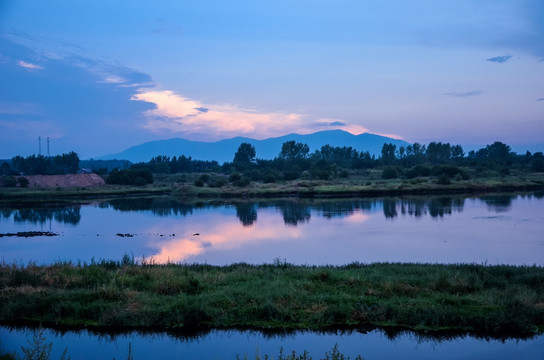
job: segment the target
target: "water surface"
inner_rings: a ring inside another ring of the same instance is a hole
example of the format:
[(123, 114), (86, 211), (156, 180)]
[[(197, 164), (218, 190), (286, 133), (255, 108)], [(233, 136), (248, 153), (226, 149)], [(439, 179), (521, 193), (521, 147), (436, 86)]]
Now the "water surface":
[(289, 199), (273, 201), (204, 202), (188, 204), (169, 197), (119, 199), (86, 205), (55, 208), (0, 208), (0, 234), (27, 231), (49, 231), (60, 234), (54, 237), (41, 236), (24, 238), (12, 236), (0, 238), (0, 251), (4, 261), (50, 263), (58, 260), (87, 261), (103, 259), (120, 259), (127, 254), (161, 263), (168, 262), (206, 263), (220, 265), (242, 262), (261, 264), (279, 259), (295, 264), (343, 264), (354, 262), (483, 263), (491, 264), (544, 265), (544, 200), (541, 193), (532, 194), (467, 197), (457, 196), (360, 199), (329, 199), (319, 200)]
[[(315, 359), (321, 358), (337, 344), (341, 352), (353, 359), (359, 354), (367, 360), (375, 359), (544, 359), (544, 335), (523, 340), (517, 339), (480, 339), (469, 336), (457, 337), (449, 337), (441, 339), (421, 337), (409, 332), (402, 333), (391, 336), (379, 330), (363, 333), (354, 331), (325, 333), (305, 332), (298, 332), (288, 335), (272, 336), (250, 331), (213, 331), (197, 337), (178, 337), (164, 333), (145, 334), (131, 333), (112, 337), (106, 334), (98, 335), (86, 331), (61, 333), (57, 333), (51, 330), (43, 330), (48, 343), (53, 343), (53, 358), (59, 358), (66, 347), (72, 359), (122, 359), (127, 358), (129, 343), (135, 359), (236, 359), (238, 355), (242, 358), (254, 359), (256, 354), (272, 356), (277, 359), (282, 346), (285, 354), (295, 351), (301, 355), (305, 349)], [(0, 327), (1, 346), (4, 351), (20, 351), (20, 346), (28, 346), (27, 340), (32, 339), (33, 333), (30, 329), (12, 330), (5, 327)]]

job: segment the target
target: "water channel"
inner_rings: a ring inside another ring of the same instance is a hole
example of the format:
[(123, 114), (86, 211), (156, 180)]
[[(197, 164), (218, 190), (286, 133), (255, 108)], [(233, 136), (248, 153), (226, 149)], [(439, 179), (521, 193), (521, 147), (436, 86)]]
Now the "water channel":
[[(525, 265), (544, 265), (544, 201), (542, 193), (465, 197), (460, 196), (357, 199), (326, 199), (318, 200), (288, 199), (272, 201), (204, 202), (187, 203), (168, 197), (118, 199), (91, 204), (56, 208), (0, 208), (0, 251), (4, 262), (27, 264), (30, 260), (40, 264), (66, 260), (88, 262), (94, 259), (120, 260), (125, 253), (160, 263), (170, 262), (201, 263), (221, 265), (243, 262), (256, 264), (271, 263), (277, 258), (293, 264), (340, 265), (355, 262), (475, 263)], [(48, 231), (58, 236), (4, 236), (29, 231)]]
[[(365, 199), (291, 199), (256, 201), (203, 201), (188, 203), (168, 197), (117, 199), (69, 207), (0, 208), (0, 253), (4, 262), (23, 264), (30, 262), (46, 264), (58, 261), (88, 262), (101, 259), (120, 260), (125, 253), (157, 262), (203, 263), (221, 265), (243, 262), (258, 264), (270, 263), (278, 259), (291, 263), (311, 265), (384, 262), (457, 263), (532, 265), (544, 266), (544, 192), (536, 193), (475, 196), (401, 197)], [(135, 359), (158, 358), (176, 358), (235, 359), (237, 355), (254, 359), (256, 353), (278, 356), (280, 347), (289, 352), (308, 350), (315, 359), (321, 357), (337, 343), (343, 353), (353, 358), (360, 353), (365, 359), (401, 358), (406, 359), (544, 358), (544, 335), (527, 339), (483, 339), (472, 337), (425, 338), (412, 333), (388, 334), (376, 329), (367, 333), (354, 331), (331, 333), (298, 332), (293, 334), (269, 336), (258, 332), (238, 331), (214, 331), (194, 337), (177, 336), (170, 334), (147, 334), (131, 333), (112, 336), (84, 331), (61, 333), (46, 329), (44, 333), (58, 357), (67, 346), (71, 358), (126, 358), (130, 343)], [(32, 330), (0, 327), (0, 348), (5, 351), (19, 351), (32, 337)], [(27, 236), (32, 231), (51, 232), (56, 236)]]

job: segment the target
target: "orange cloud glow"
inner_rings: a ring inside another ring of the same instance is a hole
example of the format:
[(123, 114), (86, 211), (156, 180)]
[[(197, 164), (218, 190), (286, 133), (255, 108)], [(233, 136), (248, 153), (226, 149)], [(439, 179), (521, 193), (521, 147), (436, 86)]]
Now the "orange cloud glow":
[[(159, 243), (159, 253), (151, 257), (156, 263), (179, 262), (186, 261), (192, 257), (204, 253), (207, 249), (220, 250), (233, 249), (242, 247), (248, 244), (253, 244), (258, 241), (280, 238), (287, 240), (300, 237), (300, 229), (284, 226), (280, 217), (270, 217), (270, 219), (261, 222), (250, 227), (245, 227), (240, 224), (229, 222), (224, 223), (218, 222), (208, 228), (205, 233), (201, 233), (198, 237), (194, 236), (186, 236)], [(158, 246), (155, 242), (151, 246)]]
[(293, 131), (300, 128), (305, 115), (293, 113), (271, 112), (259, 112), (253, 109), (242, 108), (235, 105), (209, 105), (178, 95), (171, 91), (165, 90), (161, 91), (145, 90), (134, 95), (131, 99), (137, 101), (142, 101), (155, 104), (156, 108), (145, 112), (148, 120), (143, 128), (156, 132), (167, 130), (171, 132), (206, 132), (219, 133), (230, 135), (250, 134), (257, 137), (265, 138), (289, 131)]
[(356, 212), (342, 219), (342, 221), (349, 223), (356, 223), (354, 224), (366, 222), (370, 217), (370, 216), (362, 212)]

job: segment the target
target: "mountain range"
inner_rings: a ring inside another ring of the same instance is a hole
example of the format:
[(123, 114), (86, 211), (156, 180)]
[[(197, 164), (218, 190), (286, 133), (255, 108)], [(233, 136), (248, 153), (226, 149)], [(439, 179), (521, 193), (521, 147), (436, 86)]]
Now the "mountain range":
[(272, 159), (278, 156), (283, 143), (289, 141), (294, 141), (307, 144), (312, 152), (319, 149), (324, 145), (352, 147), (358, 151), (367, 151), (372, 155), (380, 156), (383, 143), (394, 143), (397, 147), (409, 145), (404, 141), (368, 133), (357, 135), (341, 130), (328, 130), (304, 135), (294, 133), (283, 136), (259, 140), (242, 137), (238, 137), (212, 142), (193, 141), (181, 138), (152, 141), (131, 147), (121, 152), (103, 156), (97, 159), (104, 160), (121, 159), (133, 162), (148, 162), (152, 157), (163, 155), (172, 157), (184, 155), (189, 156), (195, 160), (215, 160), (220, 163), (232, 161), (235, 153), (241, 143), (245, 142), (255, 146), (257, 159)]

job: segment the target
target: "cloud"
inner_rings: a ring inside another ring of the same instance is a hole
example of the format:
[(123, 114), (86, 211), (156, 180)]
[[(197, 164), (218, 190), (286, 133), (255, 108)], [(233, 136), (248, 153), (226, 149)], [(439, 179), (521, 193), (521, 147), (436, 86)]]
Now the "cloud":
[(314, 124), (318, 126), (345, 126), (346, 124), (346, 122), (342, 120), (328, 119), (321, 119), (314, 122)]
[[(138, 90), (151, 81), (149, 75), (118, 65), (77, 56), (62, 54), (54, 58), (44, 58), (40, 52), (4, 38), (0, 36), (0, 48), (3, 56), (10, 60), (0, 65), (0, 95), (0, 141), (3, 145), (0, 149), (0, 158), (9, 158), (16, 155), (30, 156), (36, 149), (35, 143), (38, 136), (55, 138), (52, 150), (54, 154), (75, 150), (82, 158), (118, 151), (137, 143), (153, 139), (153, 134), (141, 128), (147, 119), (142, 113), (152, 108), (152, 104), (130, 101), (136, 90), (133, 86), (138, 85)], [(34, 61), (20, 61), (17, 59), (40, 59), (39, 65)], [(37, 70), (44, 76), (34, 76)]]
[(43, 69), (43, 67), (32, 63), (21, 60), (17, 62), (18, 67), (19, 66), (30, 70), (39, 70)]
[(117, 75), (106, 75), (104, 79), (102, 81), (103, 83), (118, 84), (122, 84), (126, 82), (126, 79), (123, 78)]
[(469, 97), (478, 96), (483, 94), (483, 91), (479, 90), (472, 90), (474, 91), (462, 92), (454, 92), (444, 93), (443, 95), (454, 97)]
[(241, 107), (236, 105), (228, 104), (221, 105), (203, 104), (197, 101), (168, 90), (141, 90), (130, 99), (154, 104), (154, 108), (144, 112), (147, 121), (143, 128), (159, 133), (164, 131), (178, 133), (209, 133), (213, 134), (220, 133), (223, 137), (230, 136), (249, 135), (259, 138), (265, 138), (290, 130), (299, 129), (306, 115), (294, 113), (272, 112), (260, 112), (254, 109)]
[(539, 102), (544, 101), (544, 98), (538, 98), (537, 101)]
[(508, 55), (504, 55), (506, 56), (499, 56), (486, 59), (486, 61), (498, 63), (504, 63), (508, 61), (508, 60), (512, 58), (512, 56)]

